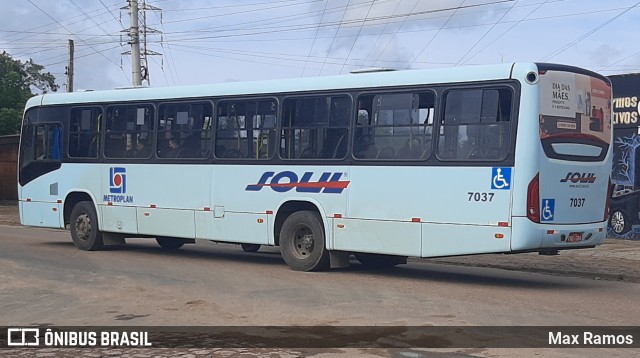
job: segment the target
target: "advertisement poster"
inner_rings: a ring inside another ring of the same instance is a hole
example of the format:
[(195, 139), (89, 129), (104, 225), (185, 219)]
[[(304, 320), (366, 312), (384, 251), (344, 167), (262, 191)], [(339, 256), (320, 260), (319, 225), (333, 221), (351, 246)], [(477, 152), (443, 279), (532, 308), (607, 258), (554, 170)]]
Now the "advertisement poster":
[(540, 77), (540, 135), (542, 139), (560, 134), (571, 133), (581, 133), (595, 137), (606, 143), (610, 141), (611, 121), (611, 88), (605, 82), (600, 79), (584, 75), (568, 72), (548, 71)]

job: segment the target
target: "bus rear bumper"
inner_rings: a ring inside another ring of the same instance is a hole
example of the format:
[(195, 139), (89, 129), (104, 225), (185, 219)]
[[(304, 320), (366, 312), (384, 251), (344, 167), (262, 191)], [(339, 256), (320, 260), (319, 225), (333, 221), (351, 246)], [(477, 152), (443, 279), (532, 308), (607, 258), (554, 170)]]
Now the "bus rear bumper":
[(512, 224), (511, 251), (520, 251), (544, 249), (556, 250), (577, 248), (584, 247), (591, 247), (602, 244), (606, 238), (607, 228), (607, 221), (595, 223), (581, 224), (541, 224), (535, 223), (524, 217), (513, 217)]

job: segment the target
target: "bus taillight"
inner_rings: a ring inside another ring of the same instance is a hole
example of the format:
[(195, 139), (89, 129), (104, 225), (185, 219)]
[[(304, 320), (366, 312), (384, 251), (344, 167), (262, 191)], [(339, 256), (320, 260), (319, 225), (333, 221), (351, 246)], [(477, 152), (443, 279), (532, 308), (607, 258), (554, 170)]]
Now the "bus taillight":
[(539, 187), (539, 174), (537, 174), (529, 184), (527, 192), (527, 217), (532, 221), (538, 223), (540, 222)]

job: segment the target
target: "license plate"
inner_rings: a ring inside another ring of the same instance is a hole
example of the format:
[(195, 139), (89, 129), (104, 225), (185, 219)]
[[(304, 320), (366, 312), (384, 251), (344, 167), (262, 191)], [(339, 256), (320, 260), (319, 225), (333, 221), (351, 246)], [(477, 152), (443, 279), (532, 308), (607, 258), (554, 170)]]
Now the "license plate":
[(573, 243), (582, 241), (583, 233), (581, 232), (571, 232), (568, 237), (566, 241), (566, 242), (570, 242)]

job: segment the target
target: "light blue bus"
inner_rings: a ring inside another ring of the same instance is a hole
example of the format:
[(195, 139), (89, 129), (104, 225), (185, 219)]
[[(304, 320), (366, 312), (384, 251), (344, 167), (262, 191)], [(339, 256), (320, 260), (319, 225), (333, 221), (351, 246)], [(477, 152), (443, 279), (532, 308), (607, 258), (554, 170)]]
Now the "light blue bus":
[(444, 69), (363, 73), (340, 76), (163, 88), (139, 88), (36, 96), (27, 102), (22, 129), (19, 165), (20, 216), (23, 225), (69, 229), (76, 248), (95, 251), (107, 244), (120, 244), (133, 237), (155, 238), (163, 248), (176, 249), (197, 239), (239, 244), (247, 251), (257, 251), (262, 245), (279, 246), (284, 261), (294, 270), (309, 271), (349, 265), (351, 254), (364, 265), (388, 266), (406, 262), (407, 257), (435, 257), (474, 254), (537, 252), (554, 255), (560, 250), (593, 247), (605, 241), (611, 165), (611, 84), (604, 76), (576, 67), (536, 63), (517, 63)]

